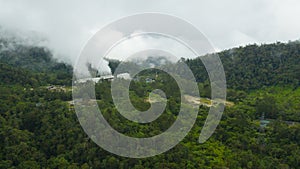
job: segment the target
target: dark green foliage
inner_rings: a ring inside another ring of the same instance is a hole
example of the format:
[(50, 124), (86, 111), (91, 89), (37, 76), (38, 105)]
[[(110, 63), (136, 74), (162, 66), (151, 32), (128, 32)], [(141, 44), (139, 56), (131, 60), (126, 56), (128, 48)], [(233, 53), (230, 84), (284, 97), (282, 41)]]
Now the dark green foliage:
[(0, 62), (0, 80), (1, 78), (0, 84), (4, 85), (7, 84), (17, 84), (24, 85), (35, 86), (39, 85), (39, 81), (35, 75), (27, 70), (26, 70), (19, 68), (15, 68), (9, 65)]
[[(77, 119), (75, 111), (69, 101), (72, 100), (70, 87), (72, 74), (70, 66), (57, 62), (51, 58), (51, 54), (42, 48), (32, 47), (23, 47), (13, 50), (1, 52), (0, 67), (0, 168), (18, 168), (22, 169), (31, 168), (132, 168), (168, 168), (172, 169), (199, 168), (299, 168), (300, 164), (300, 110), (299, 65), (299, 54), (300, 48), (298, 43), (263, 45), (259, 47), (254, 45), (221, 52), (220, 55), (224, 65), (229, 86), (228, 99), (235, 103), (231, 106), (227, 106), (220, 123), (212, 137), (203, 144), (198, 144), (198, 137), (206, 118), (209, 108), (201, 105), (196, 123), (186, 138), (171, 150), (157, 156), (143, 159), (133, 159), (120, 157), (107, 152), (92, 142), (82, 129)], [(147, 101), (148, 96), (151, 91), (158, 88), (165, 91), (168, 101), (165, 112), (153, 122), (148, 124), (139, 124), (130, 121), (121, 116), (114, 106), (110, 91), (110, 82), (106, 81), (96, 84), (95, 88), (98, 105), (107, 121), (117, 130), (129, 136), (140, 137), (150, 137), (161, 133), (173, 124), (180, 107), (180, 95), (178, 87), (169, 75), (156, 71), (148, 70), (139, 74), (139, 80), (131, 81), (130, 92), (130, 100), (136, 108), (142, 110), (148, 109), (150, 105)], [(199, 59), (185, 60), (191, 67), (200, 83), (198, 84), (201, 96), (210, 97), (210, 85), (204, 68)], [(260, 129), (259, 120), (263, 112), (270, 122), (264, 129)], [(114, 71), (119, 62), (115, 61), (109, 63)], [(146, 76), (156, 80), (152, 84), (145, 81)], [(55, 84), (54, 88), (49, 88), (49, 84)], [(31, 67), (30, 62), (34, 62)]]
[[(300, 78), (300, 43), (296, 41), (297, 42), (268, 44), (259, 46), (255, 45), (250, 45), (245, 47), (241, 47), (228, 50), (218, 53), (219, 57), (220, 57), (224, 67), (228, 88), (240, 90), (246, 90), (259, 89), (264, 86), (281, 85), (285, 85), (290, 84), (295, 86), (299, 86)], [(208, 78), (206, 71), (202, 63), (200, 57), (196, 59), (187, 59), (186, 62), (190, 67), (194, 73), (196, 78), (200, 82), (205, 82)]]
[[(14, 43), (10, 43), (0, 38), (0, 55), (1, 73), (2, 78), (6, 74), (11, 80), (14, 79), (14, 81), (19, 81), (25, 78), (28, 78), (32, 81), (38, 80), (35, 82), (27, 83), (28, 80), (24, 80), (23, 83), (32, 85), (39, 84), (46, 84), (71, 85), (72, 71), (72, 67), (64, 63), (60, 63), (53, 59), (51, 52), (47, 49), (43, 47), (39, 47), (31, 46), (21, 45)], [(24, 74), (24, 78), (19, 78)]]

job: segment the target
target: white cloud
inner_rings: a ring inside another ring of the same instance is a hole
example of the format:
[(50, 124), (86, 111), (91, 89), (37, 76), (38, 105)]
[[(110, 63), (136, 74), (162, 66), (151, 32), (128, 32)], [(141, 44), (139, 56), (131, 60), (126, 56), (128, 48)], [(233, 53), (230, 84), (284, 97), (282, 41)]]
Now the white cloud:
[[(198, 1), (198, 0), (187, 1), (179, 0), (155, 0), (151, 1), (141, 0), (127, 0), (129, 1), (117, 0), (112, 1), (104, 0), (81, 1), (77, 0), (58, 1), (48, 0), (43, 1), (31, 0), (17, 1), (19, 0), (0, 0), (0, 25), (10, 29), (18, 29), (23, 32), (28, 31), (34, 31), (39, 32), (44, 36), (48, 38), (48, 46), (55, 51), (57, 57), (74, 62), (80, 51), (91, 36), (99, 29), (118, 18), (142, 12), (160, 12), (177, 16), (187, 20), (201, 30), (218, 50), (226, 49), (240, 45), (255, 42), (260, 43), (293, 40), (299, 39), (300, 35), (300, 22), (298, 22), (300, 14), (300, 1), (294, 0), (287, 0), (283, 1), (275, 0), (253, 0), (249, 1), (241, 0), (229, 0), (225, 1), (209, 0)], [(135, 47), (141, 47), (144, 43), (142, 42)]]
[(152, 35), (153, 36), (150, 36), (146, 34), (146, 35), (135, 36), (125, 40), (120, 43), (113, 48), (111, 50), (106, 57), (109, 58), (117, 59), (126, 60), (134, 54), (139, 52), (140, 51), (144, 51), (149, 49), (153, 49), (162, 50), (167, 52), (177, 57), (178, 59), (182, 57), (192, 57), (192, 58), (196, 57), (194, 53), (191, 51), (185, 46), (177, 41), (175, 41), (172, 39), (166, 37), (162, 37), (158, 35), (156, 37)]

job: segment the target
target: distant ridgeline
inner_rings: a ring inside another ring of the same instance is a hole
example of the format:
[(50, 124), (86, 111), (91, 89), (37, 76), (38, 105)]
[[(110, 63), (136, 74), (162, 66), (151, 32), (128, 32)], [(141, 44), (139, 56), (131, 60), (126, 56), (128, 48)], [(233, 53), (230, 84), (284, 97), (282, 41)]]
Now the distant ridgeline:
[[(300, 42), (296, 41), (295, 42), (283, 43), (266, 44), (258, 46), (259, 45), (249, 45), (245, 47), (234, 48), (220, 52), (218, 54), (222, 61), (225, 71), (228, 88), (242, 90), (247, 90), (258, 89), (264, 86), (283, 85), (291, 85), (295, 87), (299, 86), (300, 80)], [(207, 81), (208, 76), (200, 58), (194, 59), (186, 59), (186, 62), (190, 67), (196, 77), (197, 81), (202, 82)]]
[[(267, 44), (261, 45), (249, 45), (245, 47), (240, 47), (227, 50), (218, 53), (222, 61), (225, 71), (228, 88), (232, 89), (248, 91), (251, 90), (259, 89), (264, 86), (285, 85), (296, 87), (298, 87), (300, 82), (300, 42), (296, 41), (295, 42)], [(25, 74), (22, 78), (16, 77), (16, 79), (26, 78), (32, 74), (38, 76), (37, 81), (42, 83), (61, 84), (71, 85), (72, 73), (72, 67), (64, 63), (60, 63), (53, 59), (51, 52), (47, 49), (43, 47), (30, 46), (26, 45), (21, 45), (14, 42), (10, 42), (6, 39), (0, 39), (0, 52), (1, 74), (9, 74), (11, 75), (4, 78), (8, 81), (11, 77), (11, 81), (19, 81), (17, 80), (13, 80), (12, 72), (21, 72), (19, 73), (14, 73), (18, 76)], [(198, 82), (205, 83), (209, 83), (207, 72), (199, 57), (194, 59), (181, 59), (186, 62), (193, 72)], [(120, 61), (117, 60), (109, 60), (109, 65), (113, 74)], [(136, 64), (127, 62), (131, 67), (135, 67)], [(147, 60), (147, 63), (153, 60)], [(30, 71), (30, 73), (25, 73), (26, 71)], [(33, 84), (34, 82), (29, 82)]]
[(9, 81), (14, 82), (18, 81), (22, 81), (22, 83), (26, 83), (26, 80), (18, 80), (20, 76), (25, 76), (20, 79), (28, 78), (36, 82), (30, 82), (30, 84), (50, 83), (53, 84), (63, 84), (70, 85), (72, 77), (72, 67), (64, 63), (60, 63), (55, 60), (52, 56), (51, 52), (47, 49), (43, 47), (39, 47), (19, 44), (4, 39), (0, 39), (0, 51), (1, 79), (6, 79), (7, 83)]
[[(300, 42), (296, 41), (294, 42), (284, 43), (280, 43), (257, 45), (256, 44), (243, 47), (234, 48), (217, 53), (222, 61), (225, 71), (228, 88), (240, 90), (249, 90), (258, 89), (264, 86), (285, 85), (289, 85), (294, 87), (298, 87), (300, 83)], [(202, 83), (205, 82), (209, 82), (208, 75), (200, 57), (193, 59), (183, 59), (192, 70), (197, 81)], [(120, 62), (117, 60), (109, 60), (109, 65), (113, 73)]]

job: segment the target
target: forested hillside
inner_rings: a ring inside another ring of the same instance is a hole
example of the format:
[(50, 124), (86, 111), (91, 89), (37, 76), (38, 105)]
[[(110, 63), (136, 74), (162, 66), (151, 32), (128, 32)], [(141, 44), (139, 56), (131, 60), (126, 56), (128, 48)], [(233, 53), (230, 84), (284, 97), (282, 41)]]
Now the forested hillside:
[[(29, 74), (27, 76), (32, 76), (33, 74), (38, 75), (34, 78), (39, 82), (45, 82), (55, 84), (64, 84), (71, 85), (72, 71), (72, 67), (69, 65), (61, 62), (57, 62), (52, 56), (51, 52), (47, 48), (27, 45), (18, 44), (18, 43), (14, 41), (10, 41), (9, 39), (0, 39), (0, 62), (4, 69), (5, 65), (11, 65), (9, 66), (14, 67), (21, 71), (26, 71), (22, 74)], [(10, 76), (7, 76), (15, 80), (19, 78), (14, 78)], [(5, 72), (11, 74), (10, 70)], [(7, 66), (6, 69), (10, 69)]]
[[(220, 52), (218, 54), (222, 61), (226, 75), (226, 77), (228, 88), (247, 91), (253, 89), (259, 89), (264, 86), (282, 85), (280, 86), (288, 85), (299, 86), (300, 80), (300, 42), (296, 41), (295, 42), (283, 43), (266, 44), (258, 46), (259, 45), (249, 45), (245, 47), (234, 48)], [(195, 59), (186, 59), (187, 63), (193, 71), (198, 81), (203, 82), (207, 80), (206, 72), (200, 58)]]
[[(70, 65), (59, 63), (52, 58), (51, 53), (45, 48), (21, 45), (16, 48), (0, 48), (0, 169), (17, 168), (23, 169), (30, 168), (68, 168), (72, 169), (81, 168), (133, 168), (137, 169), (146, 168), (168, 168), (172, 169), (197, 168), (300, 168), (300, 104), (299, 73), (300, 45), (297, 41), (286, 44), (280, 43), (259, 46), (253, 45), (228, 50), (219, 53), (225, 69), (228, 86), (228, 97), (234, 103), (226, 108), (220, 123), (215, 132), (209, 140), (202, 144), (198, 144), (198, 137), (207, 115), (208, 106), (200, 106), (198, 118), (192, 130), (182, 142), (169, 151), (157, 156), (143, 159), (133, 159), (116, 156), (104, 150), (91, 141), (81, 128), (72, 105), (71, 88), (72, 73)], [(107, 121), (117, 130), (129, 136), (142, 137), (147, 137), (159, 134), (165, 130), (175, 121), (180, 105), (178, 90), (166, 74), (157, 76), (150, 71), (140, 75), (141, 80), (132, 82), (130, 97), (136, 108), (143, 110), (148, 108), (149, 104), (146, 100), (150, 91), (158, 87), (170, 94), (167, 107), (162, 116), (153, 123), (143, 125), (131, 122), (121, 117), (114, 106), (110, 93), (110, 82), (98, 83), (95, 88), (98, 103)], [(184, 59), (193, 71), (199, 83), (199, 89), (205, 97), (209, 97), (209, 84), (205, 70), (199, 58), (197, 59)], [(147, 83), (144, 79), (148, 76), (156, 80), (152, 83)], [(260, 124), (260, 117), (270, 122), (265, 126)], [(109, 64), (114, 69), (118, 64), (118, 60)]]

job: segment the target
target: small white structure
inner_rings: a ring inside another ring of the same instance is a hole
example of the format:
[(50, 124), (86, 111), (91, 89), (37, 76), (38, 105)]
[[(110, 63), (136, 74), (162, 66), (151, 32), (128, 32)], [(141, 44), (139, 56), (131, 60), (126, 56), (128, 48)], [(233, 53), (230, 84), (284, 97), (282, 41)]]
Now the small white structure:
[(117, 77), (118, 78), (127, 80), (131, 80), (132, 79), (129, 73), (120, 73), (122, 74), (118, 74)]
[(106, 76), (101, 76), (99, 80), (97, 81), (102, 80), (106, 80), (111, 81), (115, 78), (114, 77), (113, 75), (104, 75)]
[[(95, 83), (97, 83), (103, 81), (110, 81), (114, 80), (115, 77), (112, 75), (104, 75), (106, 76), (102, 76), (93, 78), (87, 78), (79, 79), (75, 82), (78, 83), (86, 83), (87, 81), (91, 81)], [(120, 73), (122, 74), (117, 74), (116, 77), (117, 78), (121, 79), (130, 80), (132, 79), (129, 73)]]
[(80, 83), (84, 83), (88, 81), (94, 81), (92, 82), (97, 83), (102, 80), (112, 81), (114, 78), (114, 76), (110, 75), (106, 75), (104, 76), (92, 78), (88, 78), (80, 79), (75, 82)]

